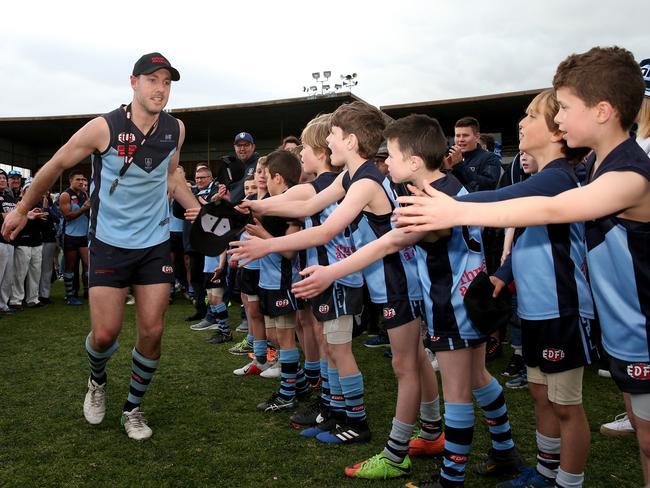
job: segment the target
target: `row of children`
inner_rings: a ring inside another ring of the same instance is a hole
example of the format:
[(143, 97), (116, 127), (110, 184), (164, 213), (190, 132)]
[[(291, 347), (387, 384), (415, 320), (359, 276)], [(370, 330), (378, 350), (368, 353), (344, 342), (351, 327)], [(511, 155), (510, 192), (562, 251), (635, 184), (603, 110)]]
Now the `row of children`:
[[(364, 279), (373, 303), (381, 306), (393, 353), (393, 366), (398, 382), (396, 412), (384, 451), (344, 469), (347, 476), (374, 479), (408, 476), (411, 469), (410, 457), (444, 455), (439, 477), (405, 486), (463, 486), (474, 426), (473, 398), (483, 411), (493, 443), (486, 460), (474, 466), (478, 475), (520, 474), (498, 486), (583, 486), (590, 434), (582, 402), (582, 369), (596, 355), (593, 306), (586, 266), (590, 239), (597, 238), (596, 246), (609, 239), (585, 236), (583, 218), (556, 218), (558, 225), (546, 225), (554, 214), (530, 222), (533, 204), (513, 215), (512, 205), (461, 204), (558, 195), (580, 186), (572, 165), (581, 161), (591, 147), (597, 167), (607, 153), (615, 175), (626, 175), (626, 201), (618, 194), (619, 209), (633, 209), (618, 228), (634, 241), (626, 255), (630, 265), (643, 268), (636, 276), (623, 266), (599, 268), (598, 260), (588, 266), (598, 311), (603, 324), (603, 340), (617, 385), (629, 393), (630, 415), (638, 428), (645, 477), (647, 481), (647, 440), (643, 434), (650, 420), (647, 389), (641, 378), (622, 378), (630, 369), (649, 362), (647, 342), (621, 340), (621, 328), (633, 339), (643, 335), (634, 319), (649, 315), (641, 308), (643, 288), (621, 298), (632, 282), (648, 278), (647, 262), (640, 256), (648, 219), (647, 185), (649, 161), (627, 134), (642, 101), (643, 77), (630, 52), (617, 48), (596, 48), (583, 55), (573, 55), (560, 65), (551, 89), (532, 100), (520, 125), (520, 149), (532, 156), (538, 174), (524, 182), (493, 192), (468, 193), (454, 176), (443, 171), (448, 143), (437, 120), (421, 115), (411, 115), (386, 126), (379, 110), (357, 101), (313, 120), (302, 133), (302, 171), (317, 175), (311, 183), (298, 184), (301, 172), (299, 160), (288, 151), (275, 151), (258, 165), (258, 197), (242, 202), (240, 210), (252, 213), (246, 236), (228, 251), (242, 268), (241, 283), (255, 357), (238, 374), (262, 373), (268, 370), (267, 339), (279, 346), (280, 390), (258, 406), (261, 411), (290, 410), (320, 382), (319, 416), (300, 410), (291, 417), (294, 424), (305, 426), (300, 435), (335, 444), (366, 442), (371, 438), (365, 411), (363, 377), (355, 361), (351, 345), (353, 316), (360, 312)], [(516, 226), (512, 254), (492, 279), (495, 297), (508, 282), (516, 281), (528, 380), (536, 408), (538, 456), (535, 469), (525, 468), (513, 441), (502, 386), (485, 370), (485, 334), (468, 317), (463, 300), (468, 284), (464, 278), (485, 269), (480, 228), (475, 225)], [(436, 377), (423, 347), (419, 327), (423, 316), (440, 369), (444, 395), (444, 433)], [(388, 143), (390, 178), (385, 178), (371, 160), (384, 137)], [(618, 290), (602, 291), (602, 276), (619, 270)], [(607, 79), (596, 87), (589, 83), (594, 70), (608, 71)], [(308, 313), (300, 312), (300, 298), (307, 299), (317, 323), (309, 325)], [(300, 368), (300, 354), (295, 343), (296, 331), (306, 354), (305, 369)], [(407, 183), (416, 197), (399, 197), (397, 185)], [(297, 252), (307, 249), (306, 256), (299, 280)], [(631, 204), (630, 192), (644, 201), (645, 208)], [(612, 312), (611, 303), (625, 303), (625, 309)], [(582, 110), (579, 123), (567, 116)], [(400, 209), (398, 201), (417, 205)], [(397, 227), (393, 211), (405, 225)], [(420, 431), (413, 437), (419, 413)], [(634, 347), (631, 356), (619, 351)], [(604, 233), (616, 226), (599, 226)], [(297, 221), (304, 218), (304, 231)]]

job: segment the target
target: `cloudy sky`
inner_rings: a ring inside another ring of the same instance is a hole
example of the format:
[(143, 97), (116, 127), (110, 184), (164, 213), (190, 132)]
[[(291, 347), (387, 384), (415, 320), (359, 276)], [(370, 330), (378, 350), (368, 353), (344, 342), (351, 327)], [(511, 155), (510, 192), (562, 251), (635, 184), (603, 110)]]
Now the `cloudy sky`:
[(352, 91), (370, 103), (385, 105), (500, 93), (549, 86), (556, 65), (570, 53), (584, 51), (593, 46), (617, 44), (631, 50), (638, 60), (650, 57), (647, 26), (650, 15), (650, 0), (595, 1), (591, 0), (499, 1), (386, 0), (337, 2), (246, 0), (231, 2), (166, 1), (142, 2), (135, 0), (39, 2), (24, 0), (3, 3), (0, 45), (0, 117), (101, 113), (131, 99), (128, 77), (136, 59), (145, 52), (162, 51), (179, 70), (182, 78), (173, 88), (168, 108), (179, 108), (249, 102), (303, 96), (303, 85), (314, 85), (311, 72), (330, 70), (337, 83), (341, 74), (358, 73), (359, 84)]

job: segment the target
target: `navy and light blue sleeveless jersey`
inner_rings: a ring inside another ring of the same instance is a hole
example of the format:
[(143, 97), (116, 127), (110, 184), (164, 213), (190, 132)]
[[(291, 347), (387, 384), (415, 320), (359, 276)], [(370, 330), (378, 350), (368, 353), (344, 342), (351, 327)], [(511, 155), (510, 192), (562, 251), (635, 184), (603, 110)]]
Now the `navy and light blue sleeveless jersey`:
[[(586, 256), (584, 224), (580, 222), (571, 224), (555, 224), (529, 227), (517, 229), (511, 255), (504, 265), (495, 274), (508, 284), (514, 278), (517, 287), (518, 315), (525, 320), (544, 320), (574, 315), (594, 319), (594, 309), (586, 273)], [(580, 186), (573, 167), (564, 158), (551, 161), (537, 174), (520, 183), (489, 192), (476, 192), (457, 199), (476, 202), (498, 201), (531, 196), (553, 196)]]
[[(346, 229), (339, 233), (329, 242), (324, 245), (307, 249), (307, 266), (319, 265), (326, 266), (343, 260), (354, 252), (355, 248), (352, 239), (352, 230), (347, 226)], [(308, 228), (322, 225), (337, 207), (336, 202), (321, 211), (309, 217), (305, 217), (304, 227)], [(335, 181), (338, 175), (329, 171), (318, 176), (315, 180), (310, 183), (318, 194)], [(355, 288), (363, 287), (363, 277), (361, 272), (356, 272), (337, 280), (336, 283)]]
[[(92, 161), (93, 172), (91, 180), (91, 213), (90, 240), (96, 238), (105, 243), (118, 247), (130, 249), (142, 249), (162, 243), (169, 239), (169, 207), (167, 199), (167, 179), (170, 160), (177, 151), (180, 130), (178, 121), (164, 112), (160, 113), (157, 127), (143, 146), (139, 146), (144, 135), (133, 123), (127, 123), (124, 108), (119, 108), (103, 116), (108, 124), (110, 132), (110, 145), (102, 154), (93, 154)], [(123, 166), (125, 151), (133, 152), (138, 147), (134, 160), (119, 183), (113, 194), (109, 195), (109, 189)]]
[[(430, 335), (434, 337), (442, 337), (449, 340), (469, 340), (482, 338), (483, 334), (475, 327), (467, 315), (464, 303), (464, 295), (475, 276), (480, 272), (485, 270), (485, 266), (480, 227), (457, 226), (450, 229), (452, 235), (438, 239), (432, 243), (423, 241), (417, 242), (417, 269), (423, 292), (425, 312)], [(447, 175), (431, 183), (432, 188), (451, 196), (460, 196), (468, 193), (456, 177), (448, 173)]]
[[(298, 273), (298, 256), (296, 252), (292, 259), (287, 259), (278, 253), (272, 253), (259, 259), (260, 267), (260, 272), (259, 287), (268, 290), (290, 290), (293, 283), (299, 281), (300, 277)], [(289, 220), (283, 217), (267, 216), (262, 217), (262, 226), (274, 237), (280, 237), (285, 235), (289, 225)]]
[[(84, 237), (88, 235), (89, 223), (88, 213), (86, 212), (71, 220), (63, 220), (64, 228), (64, 234), (69, 236)], [(84, 191), (78, 194), (70, 188), (69, 188), (64, 191), (70, 196), (70, 207), (72, 211), (77, 211), (81, 209), (87, 200), (87, 195)]]
[[(245, 269), (254, 270), (260, 270), (260, 261), (257, 259), (252, 261), (244, 266)], [(248, 232), (244, 230), (240, 236), (240, 240), (244, 240), (250, 236)], [(257, 200), (257, 195), (253, 195), (244, 199), (253, 200)], [(253, 214), (249, 214), (249, 223), (254, 224)], [(268, 193), (262, 198), (267, 198), (270, 196)]]
[[(377, 304), (381, 304), (397, 300), (417, 301), (423, 299), (418, 278), (415, 260), (415, 248), (409, 246), (397, 252), (386, 256), (382, 259), (376, 261), (362, 271), (369, 290), (371, 301)], [(351, 225), (354, 246), (358, 249), (374, 241), (390, 231), (396, 225), (391, 221), (392, 213), (377, 215), (363, 210)], [(362, 164), (351, 178), (348, 171), (344, 175), (342, 183), (346, 193), (353, 183), (362, 179), (366, 178), (376, 182), (381, 186), (389, 201), (392, 209), (398, 206), (397, 197), (393, 183), (378, 170), (373, 161), (369, 160)]]
[[(603, 346), (611, 356), (624, 361), (650, 361), (650, 222), (631, 221), (613, 215), (586, 222), (587, 261), (594, 299), (601, 324)], [(650, 181), (650, 159), (632, 138), (619, 145), (608, 155), (594, 172), (594, 159), (588, 162), (587, 172), (590, 182), (608, 172), (617, 171), (636, 172)]]

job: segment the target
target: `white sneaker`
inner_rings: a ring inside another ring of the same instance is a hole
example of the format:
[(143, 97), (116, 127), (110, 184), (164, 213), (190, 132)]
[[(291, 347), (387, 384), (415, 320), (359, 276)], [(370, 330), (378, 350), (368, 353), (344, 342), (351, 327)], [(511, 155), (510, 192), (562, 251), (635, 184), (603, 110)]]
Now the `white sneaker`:
[(123, 412), (121, 419), (121, 423), (124, 427), (129, 438), (136, 440), (144, 440), (150, 438), (152, 435), (152, 430), (147, 426), (147, 422), (139, 408), (135, 408), (130, 412)]
[(133, 295), (129, 294), (128, 293), (126, 300), (126, 305), (135, 305), (135, 298)]
[(614, 421), (607, 423), (601, 425), (600, 429), (600, 433), (607, 436), (611, 436), (615, 437), (622, 436), (634, 435), (635, 432), (628, 417), (626, 413), (622, 413), (615, 417)]
[(267, 378), (279, 378), (281, 375), (281, 365), (279, 361), (276, 361), (272, 364), (266, 369), (260, 373), (260, 377)]
[(259, 375), (270, 367), (268, 363), (261, 365), (254, 359), (242, 367), (234, 370), (232, 374), (239, 376), (248, 376)]
[(83, 408), (84, 417), (89, 423), (94, 425), (99, 424), (103, 421), (106, 410), (106, 395), (105, 388), (106, 384), (99, 385), (93, 380), (89, 378), (88, 381), (88, 390), (85, 397)]
[(598, 369), (598, 376), (606, 378), (610, 378), (612, 377), (610, 371), (606, 369)]

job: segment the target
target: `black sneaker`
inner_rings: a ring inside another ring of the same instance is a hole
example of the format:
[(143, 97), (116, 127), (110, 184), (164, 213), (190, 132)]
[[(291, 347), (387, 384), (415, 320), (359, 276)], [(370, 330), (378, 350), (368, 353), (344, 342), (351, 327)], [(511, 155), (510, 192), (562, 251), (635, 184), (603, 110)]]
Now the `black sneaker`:
[(344, 445), (356, 443), (366, 443), (370, 441), (371, 435), (367, 422), (364, 421), (357, 424), (348, 424), (339, 426), (333, 430), (328, 432), (324, 432), (316, 436), (316, 439), (323, 443)]
[(280, 397), (278, 392), (274, 392), (268, 400), (257, 405), (256, 408), (258, 411), (267, 412), (273, 412), (283, 410), (291, 410), (297, 407), (298, 403), (295, 397), (290, 400), (286, 400)]
[(308, 400), (311, 396), (313, 390), (311, 386), (308, 381), (305, 386), (306, 387), (304, 387), (300, 389), (296, 389), (296, 398), (301, 401)]
[(494, 450), (492, 447), (488, 452), (487, 460), (474, 465), (474, 473), (485, 476), (498, 476), (504, 474), (518, 474), (520, 468), (526, 464), (517, 449), (514, 447), (511, 449), (503, 451)]
[(304, 429), (308, 427), (316, 425), (318, 417), (322, 412), (323, 409), (321, 399), (318, 398), (309, 405), (295, 412), (290, 418), (290, 422), (295, 429)]
[(233, 340), (233, 335), (231, 331), (225, 332), (217, 330), (215, 334), (206, 341), (212, 344), (222, 344)]
[(501, 374), (507, 377), (514, 377), (519, 376), (522, 370), (525, 370), (525, 366), (524, 361), (522, 356), (517, 354), (513, 354), (508, 364), (505, 369)]

